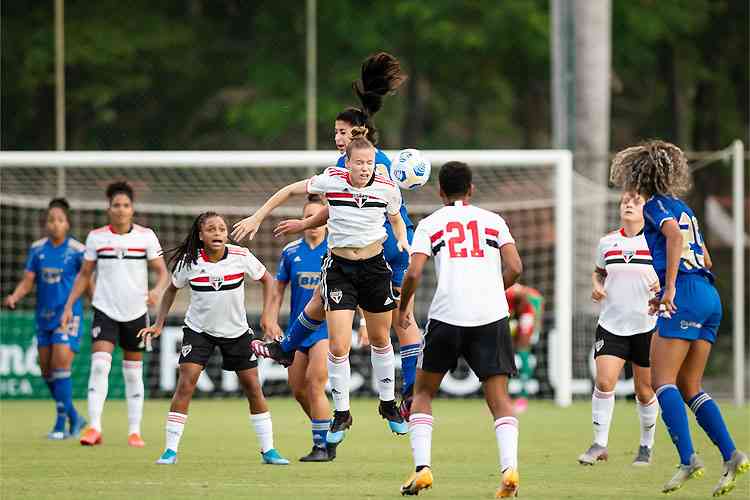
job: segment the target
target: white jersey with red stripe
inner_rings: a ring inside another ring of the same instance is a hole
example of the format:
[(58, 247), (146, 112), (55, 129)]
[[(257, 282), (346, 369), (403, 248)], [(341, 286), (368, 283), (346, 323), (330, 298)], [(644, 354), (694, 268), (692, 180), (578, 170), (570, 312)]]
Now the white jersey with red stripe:
[(148, 261), (162, 257), (161, 246), (153, 230), (133, 223), (129, 232), (122, 234), (115, 233), (110, 225), (91, 231), (86, 239), (84, 259), (88, 261), (96, 261), (96, 285), (92, 303), (93, 307), (102, 312), (115, 321), (128, 322), (143, 316), (147, 311), (148, 279)]
[(416, 229), (411, 247), (411, 253), (421, 253), (435, 258), (435, 268), (438, 282), (429, 311), (429, 318), (457, 326), (471, 327), (492, 323), (509, 315), (502, 274), (502, 262), (500, 250), (505, 244), (516, 244), (504, 219), (499, 215), (472, 205), (464, 205), (460, 200), (451, 205), (443, 207), (420, 221)]
[(384, 226), (386, 214), (394, 215), (399, 213), (401, 205), (401, 192), (393, 181), (376, 174), (365, 187), (358, 188), (351, 185), (348, 170), (335, 167), (327, 168), (322, 174), (311, 177), (307, 183), (307, 192), (313, 194), (322, 194), (326, 196), (329, 206), (329, 218), (327, 223), (329, 248), (346, 247), (361, 248), (378, 241), (382, 242), (387, 238)]
[(604, 287), (607, 295), (601, 302), (599, 325), (610, 333), (621, 336), (628, 336), (648, 332), (655, 329), (657, 318), (648, 314), (648, 302), (652, 295), (649, 287), (658, 282), (658, 278), (652, 266), (652, 258), (645, 238), (642, 232), (635, 236), (629, 238), (622, 228), (601, 238), (597, 251), (597, 268), (606, 272)]
[(202, 249), (195, 264), (180, 267), (172, 276), (172, 281), (175, 287), (182, 288), (189, 285), (191, 290), (190, 302), (185, 318), (185, 325), (196, 332), (205, 333), (215, 337), (236, 338), (250, 330), (247, 320), (245, 306), (244, 278), (246, 273), (253, 280), (260, 280), (266, 272), (266, 267), (246, 248), (227, 243), (224, 257), (217, 262), (210, 262)]

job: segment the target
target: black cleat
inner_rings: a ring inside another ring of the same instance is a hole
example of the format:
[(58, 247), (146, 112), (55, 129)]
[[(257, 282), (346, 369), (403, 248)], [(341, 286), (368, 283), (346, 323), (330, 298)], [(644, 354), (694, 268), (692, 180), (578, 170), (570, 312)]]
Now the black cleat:
[(299, 459), (300, 462), (327, 462), (332, 460), (329, 454), (327, 447), (313, 446), (312, 449), (308, 455), (304, 456)]
[(395, 400), (387, 401), (381, 401), (380, 402), (378, 411), (381, 416), (388, 421), (388, 425), (391, 431), (399, 435), (404, 435), (408, 433), (408, 425), (401, 414), (399, 409), (396, 405)]
[(330, 461), (331, 461), (335, 460), (337, 456), (337, 451), (336, 453), (337, 448), (340, 443), (341, 442), (337, 443), (326, 443), (326, 449), (329, 460)]
[(334, 416), (329, 430), (326, 436), (326, 441), (329, 446), (334, 444), (333, 454), (333, 458), (335, 458), (335, 447), (345, 438), (345, 431), (352, 426), (353, 420), (349, 411), (334, 411)]
[(251, 350), (258, 356), (272, 359), (285, 367), (289, 367), (293, 363), (295, 351), (287, 352), (283, 350), (279, 341), (276, 340), (265, 342), (261, 340), (253, 340), (251, 343)]

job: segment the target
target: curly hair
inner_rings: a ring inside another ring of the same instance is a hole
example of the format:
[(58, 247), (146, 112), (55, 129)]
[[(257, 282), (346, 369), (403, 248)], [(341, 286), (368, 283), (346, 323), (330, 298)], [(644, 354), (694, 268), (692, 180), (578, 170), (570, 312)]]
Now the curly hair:
[(691, 189), (692, 184), (686, 156), (679, 147), (671, 143), (659, 140), (650, 140), (635, 146), (629, 147), (617, 153), (612, 162), (610, 174), (610, 182), (614, 185), (622, 188), (626, 191), (634, 192), (640, 194), (646, 198), (656, 194), (679, 197), (684, 195)]

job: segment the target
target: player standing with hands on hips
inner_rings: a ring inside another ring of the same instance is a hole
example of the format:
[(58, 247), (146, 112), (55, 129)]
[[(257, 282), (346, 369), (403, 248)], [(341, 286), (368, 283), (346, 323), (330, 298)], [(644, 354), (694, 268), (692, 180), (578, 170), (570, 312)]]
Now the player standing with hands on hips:
[[(431, 451), (433, 421), (431, 404), (446, 373), (455, 368), (459, 357), (463, 357), (482, 383), (487, 404), (493, 416), (503, 482), (496, 493), (497, 497), (515, 497), (519, 487), (517, 456), (518, 438), (518, 421), (507, 389), (509, 377), (517, 374), (508, 320), (508, 305), (505, 299), (505, 289), (515, 283), (522, 271), (522, 264), (513, 238), (503, 217), (469, 204), (474, 189), (470, 167), (460, 162), (448, 162), (439, 171), (440, 195), (445, 206), (422, 220), (417, 226), (411, 250), (411, 259), (402, 290), (399, 319), (404, 327), (415, 321), (407, 307), (416, 290), (427, 260), (434, 256), (438, 281), (425, 329), (423, 350), (418, 361), (413, 403), (409, 424), (409, 431), (415, 470), (400, 489), (402, 495), (417, 495), (419, 491), (432, 486)], [(498, 296), (503, 298), (498, 308)]]

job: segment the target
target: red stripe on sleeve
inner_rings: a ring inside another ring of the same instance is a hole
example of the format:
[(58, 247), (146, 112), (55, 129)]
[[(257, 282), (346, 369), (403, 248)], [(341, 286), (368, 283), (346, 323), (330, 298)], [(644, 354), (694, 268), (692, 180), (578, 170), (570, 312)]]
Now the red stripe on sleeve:
[(244, 276), (244, 273), (236, 273), (238, 274), (226, 275), (224, 276), (224, 280), (227, 281), (236, 279), (240, 278)]
[(499, 235), (499, 230), (494, 229), (490, 228), (485, 228), (485, 232), (486, 234), (491, 236), (498, 237)]
[(441, 230), (435, 233), (430, 237), (431, 243), (433, 243), (439, 239), (443, 236), (443, 230)]

